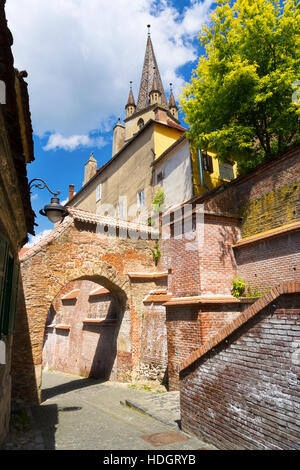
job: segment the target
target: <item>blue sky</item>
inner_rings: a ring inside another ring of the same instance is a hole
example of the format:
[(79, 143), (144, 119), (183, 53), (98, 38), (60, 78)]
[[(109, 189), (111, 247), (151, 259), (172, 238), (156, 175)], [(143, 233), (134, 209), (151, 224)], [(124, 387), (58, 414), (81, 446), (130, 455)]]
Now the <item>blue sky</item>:
[[(190, 80), (192, 71), (196, 66), (199, 55), (203, 53), (196, 39), (202, 24), (207, 21), (210, 10), (214, 5), (211, 0), (113, 0), (52, 0), (48, 3), (37, 0), (9, 0), (6, 7), (9, 26), (14, 36), (13, 52), (16, 66), (19, 70), (27, 69), (35, 149), (35, 161), (27, 167), (29, 179), (44, 178), (53, 191), (61, 190), (61, 201), (67, 200), (69, 184), (75, 184), (75, 192), (82, 188), (84, 165), (92, 151), (100, 166), (111, 158), (112, 138), (112, 129), (118, 118), (124, 119), (129, 89), (129, 80), (133, 80), (133, 89), (136, 100), (141, 75), (147, 36), (146, 24), (151, 23), (151, 35), (167, 97), (169, 92), (169, 82), (173, 83), (173, 91), (178, 96), (183, 85)], [(45, 190), (32, 190), (32, 206), (37, 215), (36, 235), (53, 228), (52, 224), (45, 218), (39, 215), (39, 210), (49, 203), (51, 195)], [(184, 121), (181, 113), (180, 119), (184, 126)]]

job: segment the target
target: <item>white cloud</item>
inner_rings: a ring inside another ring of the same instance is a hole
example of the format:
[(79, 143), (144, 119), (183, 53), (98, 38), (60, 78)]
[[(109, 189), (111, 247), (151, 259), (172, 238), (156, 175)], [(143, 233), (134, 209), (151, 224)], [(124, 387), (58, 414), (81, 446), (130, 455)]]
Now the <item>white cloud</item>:
[(167, 92), (169, 82), (173, 83), (174, 91), (178, 93), (185, 82), (176, 70), (188, 62), (195, 60), (197, 55), (191, 41), (199, 32), (202, 24), (206, 19), (212, 0), (191, 0), (190, 6), (180, 15), (168, 0), (157, 2), (150, 0), (55, 0), (49, 1), (33, 0), (11, 0), (5, 4), (9, 25), (14, 37), (13, 51), (17, 68), (27, 70), (34, 132), (43, 137), (48, 132), (52, 134), (46, 148), (55, 148), (55, 142), (59, 141), (67, 148), (72, 149), (76, 144), (87, 145), (91, 130), (98, 129), (101, 133), (110, 130), (117, 117), (124, 117), (129, 88), (129, 81), (133, 80), (135, 97), (137, 97), (145, 50), (147, 31), (146, 24), (151, 23), (151, 34), (157, 59), (164, 84)]
[(44, 231), (34, 236), (32, 236), (31, 235), (30, 240), (25, 246), (25, 248), (30, 248), (38, 243), (44, 238), (51, 233), (52, 230), (44, 230)]
[(74, 135), (69, 137), (65, 137), (59, 133), (54, 134), (50, 135), (47, 145), (42, 149), (46, 150), (44, 151), (55, 150), (59, 148), (69, 151), (73, 151), (80, 147), (91, 147), (100, 148), (106, 145), (105, 140), (101, 136), (96, 138), (85, 135)]

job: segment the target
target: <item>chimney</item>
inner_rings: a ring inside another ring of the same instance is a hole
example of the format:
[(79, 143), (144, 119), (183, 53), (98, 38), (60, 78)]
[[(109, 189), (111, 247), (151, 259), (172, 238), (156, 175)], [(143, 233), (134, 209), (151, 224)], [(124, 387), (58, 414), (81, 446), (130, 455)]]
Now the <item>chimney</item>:
[(119, 120), (113, 130), (113, 143), (112, 156), (119, 152), (124, 145), (125, 137), (125, 128), (120, 122), (120, 117)]
[(84, 180), (83, 185), (85, 185), (92, 177), (96, 175), (97, 169), (97, 162), (93, 156), (93, 153), (91, 153), (90, 157), (85, 166)]
[(75, 187), (73, 184), (70, 184), (69, 187), (69, 199), (68, 199), (69, 201), (74, 197)]

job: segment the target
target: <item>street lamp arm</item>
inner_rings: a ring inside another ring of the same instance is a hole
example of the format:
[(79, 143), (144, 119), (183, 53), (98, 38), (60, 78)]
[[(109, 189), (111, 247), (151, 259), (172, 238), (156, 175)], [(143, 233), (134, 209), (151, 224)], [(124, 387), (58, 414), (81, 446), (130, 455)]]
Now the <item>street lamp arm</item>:
[[(60, 194), (60, 191), (56, 192), (56, 193), (51, 191), (47, 184), (44, 180), (37, 178), (35, 179), (34, 179), (29, 182), (29, 185), (30, 193), (32, 188), (44, 189), (47, 188), (50, 193), (56, 197), (57, 196)], [(35, 183), (38, 182), (40, 183)]]

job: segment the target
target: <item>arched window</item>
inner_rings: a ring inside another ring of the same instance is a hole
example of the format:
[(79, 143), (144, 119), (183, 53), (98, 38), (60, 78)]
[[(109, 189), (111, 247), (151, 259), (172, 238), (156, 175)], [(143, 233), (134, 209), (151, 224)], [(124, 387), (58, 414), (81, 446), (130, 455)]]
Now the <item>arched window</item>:
[(139, 119), (138, 123), (138, 127), (140, 131), (144, 125), (144, 121), (141, 117), (141, 119)]

